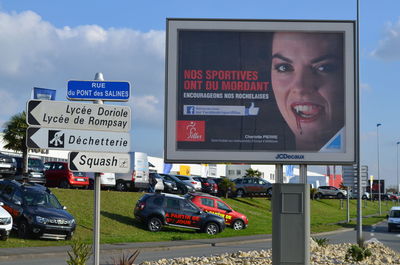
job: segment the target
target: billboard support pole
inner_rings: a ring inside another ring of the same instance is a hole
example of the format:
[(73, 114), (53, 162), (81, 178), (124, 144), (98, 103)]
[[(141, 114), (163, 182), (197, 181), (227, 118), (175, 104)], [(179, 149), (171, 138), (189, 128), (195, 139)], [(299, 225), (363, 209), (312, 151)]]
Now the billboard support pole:
[[(100, 253), (100, 203), (101, 177), (100, 173), (95, 173), (94, 176), (94, 229), (93, 254), (94, 256), (93, 260), (93, 264), (95, 265), (99, 265)], [(96, 73), (95, 78), (95, 80), (102, 81), (104, 81), (103, 74), (101, 73)], [(103, 100), (97, 100), (93, 103), (96, 104), (103, 104)]]
[[(356, 87), (356, 151), (356, 164), (357, 168), (356, 171), (358, 175), (357, 178), (358, 182), (357, 183), (358, 190), (357, 207), (357, 241), (359, 246), (362, 247), (363, 243), (362, 228), (362, 202), (361, 198), (362, 194), (361, 190), (362, 188), (361, 182), (360, 165), (360, 146), (359, 123), (360, 122), (359, 115), (359, 34), (360, 36), (359, 29), (360, 14), (359, 9), (359, 0), (357, 0), (357, 6), (356, 10), (357, 14), (356, 25), (356, 58), (355, 62), (356, 68), (355, 74), (356, 78), (355, 77)], [(378, 167), (378, 176), (379, 174), (379, 166)], [(379, 161), (378, 164), (379, 165)]]

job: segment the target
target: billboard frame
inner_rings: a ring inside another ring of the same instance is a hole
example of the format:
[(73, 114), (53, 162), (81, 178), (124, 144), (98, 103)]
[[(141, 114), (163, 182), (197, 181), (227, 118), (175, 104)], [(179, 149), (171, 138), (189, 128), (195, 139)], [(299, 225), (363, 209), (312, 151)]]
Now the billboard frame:
[[(357, 75), (356, 68), (356, 21), (352, 20), (254, 20), (218, 19), (199, 19), (167, 18), (166, 72), (164, 144), (164, 160), (168, 163), (180, 162), (191, 163), (213, 163), (224, 162), (258, 164), (296, 164), (319, 165), (334, 164), (341, 165), (354, 164), (358, 159), (358, 151), (359, 123), (358, 114), (359, 110), (358, 95), (358, 88), (356, 82)], [(206, 150), (202, 149), (182, 150), (177, 149), (177, 130), (176, 126), (178, 118), (178, 69), (179, 41), (178, 34), (182, 30), (199, 31), (219, 31), (264, 32), (286, 31), (291, 32), (344, 32), (344, 60), (345, 70), (344, 74), (345, 90), (345, 115), (344, 119), (345, 137), (344, 152), (293, 151), (283, 150), (279, 151), (257, 150)]]

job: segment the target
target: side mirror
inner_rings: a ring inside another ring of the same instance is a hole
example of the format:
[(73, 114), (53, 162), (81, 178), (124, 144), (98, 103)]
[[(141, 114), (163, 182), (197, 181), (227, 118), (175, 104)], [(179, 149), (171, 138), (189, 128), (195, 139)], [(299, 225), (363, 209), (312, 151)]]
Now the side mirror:
[(64, 209), (62, 210), (67, 210), (67, 207), (65, 206), (61, 207)]

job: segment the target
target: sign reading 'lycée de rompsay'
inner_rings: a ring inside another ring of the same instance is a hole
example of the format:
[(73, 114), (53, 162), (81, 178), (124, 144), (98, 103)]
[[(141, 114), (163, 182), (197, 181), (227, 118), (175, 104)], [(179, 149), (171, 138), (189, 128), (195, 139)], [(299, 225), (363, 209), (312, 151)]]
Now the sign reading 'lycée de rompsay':
[(36, 100), (30, 100), (27, 104), (28, 115), (27, 119), (28, 125), (51, 128), (74, 129), (97, 130), (109, 131), (128, 132), (131, 127), (131, 111), (129, 107), (123, 106), (116, 106), (95, 104), (77, 103), (58, 101)]

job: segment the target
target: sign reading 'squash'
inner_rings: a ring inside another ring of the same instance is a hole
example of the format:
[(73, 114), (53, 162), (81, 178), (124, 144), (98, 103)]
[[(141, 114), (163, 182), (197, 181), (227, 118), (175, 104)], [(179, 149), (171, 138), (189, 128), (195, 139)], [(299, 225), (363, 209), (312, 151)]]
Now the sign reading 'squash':
[(104, 105), (97, 104), (77, 103), (58, 101), (54, 101), (30, 100), (27, 104), (27, 109), (28, 117), (27, 121), (29, 125), (53, 128), (75, 129), (96, 130), (127, 132), (131, 129), (131, 112), (130, 108), (126, 106)]

